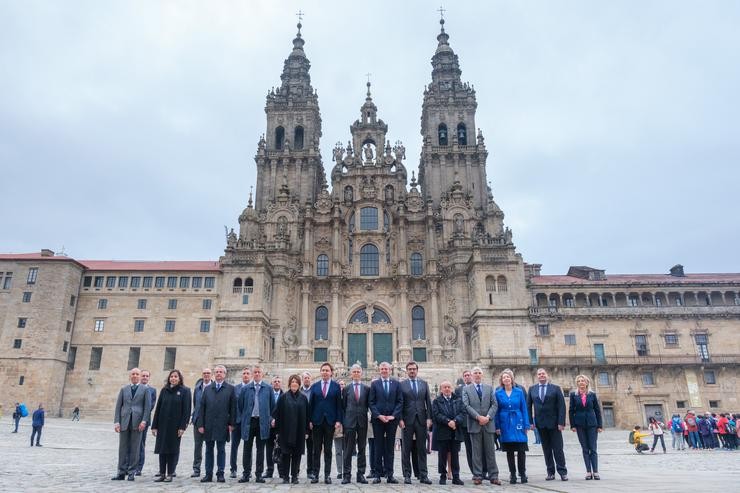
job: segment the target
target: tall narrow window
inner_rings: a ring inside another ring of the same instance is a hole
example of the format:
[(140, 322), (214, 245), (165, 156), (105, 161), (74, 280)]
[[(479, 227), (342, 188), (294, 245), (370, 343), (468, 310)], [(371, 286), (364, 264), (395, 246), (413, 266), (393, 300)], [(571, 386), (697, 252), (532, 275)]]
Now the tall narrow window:
[(127, 370), (130, 370), (139, 366), (141, 347), (130, 347), (129, 350), (128, 362), (127, 366)]
[(73, 370), (75, 366), (77, 350), (77, 346), (72, 346), (69, 350), (68, 356), (67, 369), (69, 370)]
[(703, 361), (708, 361), (710, 358), (708, 347), (708, 334), (695, 334), (695, 341), (697, 348), (698, 354)]
[(426, 339), (425, 328), (425, 312), (423, 307), (419, 306), (415, 306), (412, 310), (412, 338), (415, 340), (422, 340)]
[(457, 141), (458, 145), (467, 145), (467, 134), (466, 127), (464, 123), (459, 123), (457, 127)]
[(322, 254), (317, 257), (317, 276), (328, 276), (329, 272), (329, 259), (327, 255)]
[(91, 347), (91, 353), (89, 365), (89, 370), (99, 370), (101, 365), (103, 349), (102, 347)]
[(29, 270), (27, 280), (27, 284), (31, 285), (36, 283), (38, 272), (38, 268), (36, 267), (31, 267), (33, 268), (29, 268)]
[(497, 279), (497, 284), (498, 292), (507, 292), (508, 288), (507, 279), (503, 275), (499, 275)]
[(378, 212), (377, 208), (371, 207), (363, 207), (361, 210), (361, 217), (360, 230), (378, 230)]
[(144, 331), (145, 321), (144, 319), (137, 319), (135, 320), (134, 321), (134, 332), (142, 332)]
[(166, 347), (165, 350), (163, 370), (171, 370), (175, 368), (177, 348), (173, 347)]
[(423, 266), (422, 255), (419, 253), (412, 253), (410, 260), (410, 265), (411, 275), (418, 276), (423, 275)]
[(647, 356), (648, 354), (647, 335), (635, 335), (635, 343), (638, 356)]
[(275, 130), (275, 149), (278, 150), (282, 150), (284, 145), (285, 134), (285, 130), (282, 126), (278, 126)]
[(321, 306), (316, 309), (315, 314), (315, 340), (328, 340), (328, 310), (325, 306)]
[(296, 126), (294, 134), (294, 142), (293, 142), (295, 150), (302, 150), (304, 146), (304, 130), (302, 126)]
[(443, 123), (438, 126), (438, 142), (440, 146), (446, 146), (448, 145), (448, 141), (447, 126)]
[(378, 248), (372, 244), (366, 244), (361, 248), (360, 255), (360, 276), (375, 276), (379, 275), (379, 255)]

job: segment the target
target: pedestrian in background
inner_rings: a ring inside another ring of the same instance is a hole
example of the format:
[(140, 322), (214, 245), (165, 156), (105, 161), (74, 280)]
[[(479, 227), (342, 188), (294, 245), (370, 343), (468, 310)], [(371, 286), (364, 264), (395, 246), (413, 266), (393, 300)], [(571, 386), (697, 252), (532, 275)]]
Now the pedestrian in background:
[(658, 440), (660, 440), (662, 447), (664, 453), (666, 453), (666, 448), (664, 438), (664, 424), (656, 419), (655, 417), (651, 416), (649, 420), (648, 430), (653, 434), (653, 443), (650, 451), (653, 453), (657, 444)]
[(80, 419), (80, 410), (78, 406), (76, 406), (73, 411), (72, 414), (72, 421), (79, 421)]
[(21, 407), (20, 408), (20, 403), (16, 402), (15, 405), (15, 410), (12, 416), (12, 417), (14, 421), (14, 425), (15, 427), (13, 432), (11, 433), (17, 433), (18, 431), (19, 423), (22, 416)]
[(35, 410), (32, 416), (32, 428), (31, 441), (30, 445), (33, 446), (34, 444), (34, 436), (36, 441), (35, 445), (39, 447), (42, 446), (40, 443), (41, 432), (44, 425), (45, 412), (42, 404), (40, 403), (37, 410)]

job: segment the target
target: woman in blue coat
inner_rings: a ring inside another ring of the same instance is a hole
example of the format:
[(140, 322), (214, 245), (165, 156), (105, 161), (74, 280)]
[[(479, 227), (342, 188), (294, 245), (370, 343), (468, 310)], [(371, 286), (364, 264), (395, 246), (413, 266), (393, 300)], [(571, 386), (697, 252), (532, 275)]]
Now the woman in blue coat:
[[(495, 394), (498, 407), (495, 417), (496, 432), (499, 436), (502, 450), (506, 452), (510, 475), (510, 483), (514, 484), (518, 481), (516, 472), (518, 467), (521, 483), (527, 483), (526, 468), (526, 452), (528, 448), (528, 441), (527, 432), (530, 426), (526, 404), (526, 396), (521, 387), (515, 385), (513, 372), (507, 368), (500, 375), (500, 387), (496, 389)], [(515, 466), (515, 452), (517, 455)]]

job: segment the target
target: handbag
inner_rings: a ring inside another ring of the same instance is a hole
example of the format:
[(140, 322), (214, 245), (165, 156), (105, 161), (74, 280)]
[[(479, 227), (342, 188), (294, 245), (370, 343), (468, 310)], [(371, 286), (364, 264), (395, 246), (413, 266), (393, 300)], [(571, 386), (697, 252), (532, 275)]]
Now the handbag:
[(282, 453), (277, 437), (275, 437), (274, 444), (274, 446), (272, 454), (272, 458), (273, 462), (278, 463), (282, 460)]

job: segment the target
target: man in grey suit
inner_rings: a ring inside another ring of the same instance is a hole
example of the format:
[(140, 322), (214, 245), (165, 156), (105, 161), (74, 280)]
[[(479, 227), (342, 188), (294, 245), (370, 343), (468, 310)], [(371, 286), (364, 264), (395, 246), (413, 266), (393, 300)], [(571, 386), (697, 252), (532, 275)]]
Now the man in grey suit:
[[(146, 427), (142, 433), (138, 464), (136, 474), (136, 476), (141, 476), (145, 460), (146, 437), (151, 423), (151, 413), (146, 416)], [(148, 370), (142, 369), (140, 371), (140, 385), (144, 386), (149, 394), (151, 406), (151, 409), (154, 409), (156, 404), (157, 392), (155, 388), (149, 385), (150, 373)], [(157, 473), (156, 477), (160, 476)]]
[(142, 433), (147, 425), (147, 418), (151, 411), (151, 401), (145, 385), (140, 385), (140, 371), (137, 367), (129, 371), (130, 384), (123, 386), (119, 392), (115, 408), (114, 423), (116, 433), (119, 433), (119, 451), (118, 470), (116, 475), (110, 479), (115, 480), (122, 480), (126, 478), (130, 481), (134, 481), (139, 459), (139, 453)]
[(462, 392), (463, 402), (468, 414), (467, 426), (471, 441), (473, 456), (473, 483), (480, 486), (483, 479), (483, 456), (485, 458), (491, 484), (500, 485), (495, 457), (495, 424), (494, 420), (498, 406), (493, 391), (493, 387), (482, 382), (482, 370), (478, 366), (472, 369), (473, 382), (465, 387)]
[[(239, 414), (237, 412), (236, 423), (231, 433), (230, 452), (230, 478), (237, 478), (237, 469), (238, 451), (241, 438), (241, 426)], [(236, 402), (238, 403), (242, 390), (251, 382), (251, 370), (248, 366), (242, 369), (242, 382), (234, 386)]]
[(351, 482), (351, 466), (353, 453), (357, 450), (357, 474), (356, 479), (358, 483), (367, 484), (365, 476), (366, 466), (366, 446), (368, 427), (368, 400), (370, 388), (361, 382), (362, 368), (360, 364), (354, 364), (350, 371), (352, 379), (344, 388), (342, 395), (343, 423), (343, 461), (342, 484), (347, 484)]
[(400, 387), (403, 397), (402, 418), (399, 424), (402, 430), (402, 470), (405, 484), (411, 484), (412, 467), (411, 462), (411, 454), (414, 454), (419, 467), (419, 479), (422, 484), (433, 484), (428, 477), (426, 443), (428, 431), (432, 424), (432, 403), (428, 385), (424, 380), (417, 378), (418, 370), (418, 365), (414, 360), (406, 364), (407, 379), (400, 383)]

